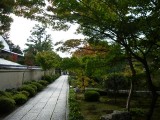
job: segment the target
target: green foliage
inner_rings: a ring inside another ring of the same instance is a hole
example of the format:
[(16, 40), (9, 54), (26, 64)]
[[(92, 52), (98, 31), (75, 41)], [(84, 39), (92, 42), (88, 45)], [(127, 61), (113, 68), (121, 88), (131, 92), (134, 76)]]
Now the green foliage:
[(27, 97), (29, 97), (30, 93), (26, 91), (20, 91), (19, 93), (23, 94)]
[(12, 111), (15, 107), (15, 101), (11, 98), (4, 97), (0, 97), (0, 113), (6, 113)]
[[(31, 60), (32, 64), (33, 65), (37, 64), (34, 62), (36, 62), (35, 57), (37, 54), (37, 53), (41, 54), (38, 52), (51, 51), (52, 51), (52, 48), (51, 35), (49, 35), (47, 34), (45, 29), (47, 28), (44, 26), (34, 25), (36, 26), (32, 28), (34, 29), (30, 32), (32, 32), (30, 38), (29, 36), (28, 43), (26, 44), (28, 47), (28, 48), (24, 50), (25, 54), (26, 62), (26, 64), (30, 65), (29, 63)], [(45, 64), (48, 62), (39, 62), (41, 61), (39, 60), (38, 59), (38, 64), (42, 65), (42, 63)], [(46, 58), (47, 60), (47, 57), (51, 58), (50, 60), (54, 57), (51, 56), (46, 56), (47, 55), (49, 54), (44, 54)], [(43, 65), (42, 68), (44, 67), (45, 68), (45, 65)], [(48, 66), (48, 65), (46, 66), (47, 68)], [(49, 64), (50, 63), (52, 62), (49, 62)], [(50, 53), (49, 55), (51, 55)]]
[(44, 88), (43, 85), (39, 84), (41, 83), (35, 82), (30, 83), (34, 85), (37, 87), (37, 91), (40, 91)]
[[(43, 90), (44, 86), (48, 85), (48, 82), (44, 80), (41, 80), (37, 82), (35, 81), (31, 82), (27, 82), (19, 88), (18, 87), (18, 91), (15, 89), (8, 89), (5, 91), (0, 91), (0, 113), (4, 113), (12, 111), (16, 106), (17, 105), (21, 105), (25, 103), (28, 99), (28, 97), (31, 97), (35, 95), (37, 91)], [(55, 79), (59, 76), (56, 75), (54, 76), (51, 77)]]
[(87, 90), (84, 95), (85, 100), (89, 102), (95, 102), (99, 101), (100, 95), (97, 91), (91, 90)]
[(126, 89), (128, 86), (127, 80), (126, 79), (123, 75), (115, 73), (116, 74), (112, 73), (114, 74), (109, 74), (107, 78), (104, 82), (104, 85), (105, 89), (111, 89), (115, 91), (122, 89)]
[[(56, 49), (57, 51), (61, 51), (61, 52), (70, 52), (72, 49), (76, 48), (79, 46), (84, 42), (81, 39), (70, 39), (64, 42), (61, 41), (60, 42), (56, 42), (55, 46), (57, 46), (58, 45), (59, 47)], [(59, 45), (60, 45), (60, 46)]]
[(41, 13), (40, 10), (41, 12), (40, 8), (42, 8), (45, 4), (45, 2), (40, 0), (36, 0), (32, 1), (28, 0), (24, 1), (20, 0), (1, 0), (0, 3), (0, 7), (1, 5), (0, 9), (1, 13), (0, 11), (0, 21), (1, 25), (0, 30), (0, 34), (2, 34), (10, 30), (10, 26), (12, 21), (13, 21), (11, 17), (12, 17), (11, 13), (15, 14), (19, 16), (25, 16), (23, 17), (34, 19), (32, 18), (38, 18), (37, 14), (36, 17), (35, 17), (35, 13)]
[(44, 80), (40, 80), (37, 82), (44, 86), (46, 86), (50, 83), (48, 81)]
[(37, 91), (37, 86), (33, 84), (26, 84), (29, 86), (33, 88), (36, 93)]
[(43, 77), (42, 75), (42, 79), (47, 81), (48, 83), (52, 83), (53, 81), (52, 77), (49, 75), (44, 75)]
[(28, 43), (26, 44), (28, 47), (29, 48), (25, 50), (25, 52), (29, 51), (33, 48), (34, 48), (35, 56), (38, 52), (47, 51), (52, 51), (52, 47), (51, 36), (50, 34), (47, 34), (46, 30), (46, 26), (41, 26), (37, 24), (33, 27), (33, 28), (31, 32), (31, 36), (27, 39)]
[(137, 108), (131, 108), (130, 112), (132, 116), (145, 116), (147, 111), (145, 109)]
[(67, 70), (65, 69), (73, 71), (77, 69), (81, 69), (82, 65), (81, 61), (79, 61), (81, 60), (75, 57), (71, 57), (73, 58), (64, 58), (61, 63), (61, 68), (65, 70)]
[(11, 0), (8, 2), (7, 2), (4, 0), (2, 0), (0, 3), (1, 8), (0, 9), (1, 13), (0, 11), (0, 21), (1, 25), (0, 30), (0, 35), (9, 30), (10, 30), (10, 28), (11, 22), (14, 20), (8, 15), (11, 13), (12, 13), (14, 5), (14, 1), (12, 0)]
[(35, 95), (36, 93), (35, 89), (33, 88), (31, 87), (33, 86), (27, 85), (23, 85), (19, 88), (17, 89), (20, 91), (25, 91), (29, 92), (30, 95), (29, 96), (31, 97)]
[(10, 92), (0, 91), (0, 97), (3, 96), (10, 98), (12, 97), (12, 93)]
[(49, 83), (51, 83), (56, 80), (59, 76), (60, 75), (45, 75), (41, 77), (43, 78), (42, 79), (48, 82)]
[(39, 52), (36, 56), (35, 58), (37, 63), (45, 70), (47, 70), (58, 67), (60, 62), (60, 58), (59, 55), (52, 51), (42, 51), (44, 52)]
[(69, 94), (69, 120), (84, 120), (84, 119), (80, 112), (80, 109), (78, 101), (76, 100), (76, 96), (74, 90), (72, 89), (70, 89)]
[(21, 105), (25, 103), (27, 100), (28, 99), (27, 96), (21, 93), (17, 93), (19, 94), (15, 94), (13, 97), (13, 98), (15, 101), (17, 105)]
[(77, 79), (75, 76), (70, 76), (68, 77), (69, 85), (73, 87), (77, 87), (78, 85), (76, 78)]

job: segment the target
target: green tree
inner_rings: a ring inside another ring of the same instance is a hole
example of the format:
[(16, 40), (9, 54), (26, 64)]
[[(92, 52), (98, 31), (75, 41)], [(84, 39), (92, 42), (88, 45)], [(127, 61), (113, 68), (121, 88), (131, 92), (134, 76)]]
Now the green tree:
[(13, 8), (15, 3), (14, 4), (14, 0), (7, 1), (5, 0), (1, 0), (0, 3), (0, 33), (1, 35), (10, 29), (10, 25), (13, 20), (12, 19), (9, 15), (11, 13), (12, 13)]
[(84, 62), (83, 58), (72, 57), (70, 58), (65, 58), (62, 60), (61, 67), (62, 69), (67, 70), (73, 73), (77, 76), (77, 79), (79, 83), (79, 87), (81, 87), (82, 91), (85, 91), (85, 87), (88, 85), (88, 81), (90, 80), (85, 74), (85, 60)]
[[(35, 28), (34, 26), (32, 32), (31, 30), (31, 35), (28, 39), (28, 43), (25, 44), (29, 47), (28, 48), (24, 50), (25, 54), (26, 60), (26, 63), (30, 63), (34, 65), (35, 65), (35, 57), (38, 52), (48, 51), (52, 51), (52, 45), (51, 36), (49, 33), (48, 35), (45, 29), (47, 29), (43, 26), (35, 25)], [(27, 60), (28, 60), (30, 61), (27, 62)]]
[(115, 99), (115, 104), (116, 102), (117, 94), (119, 91), (117, 90), (123, 90), (127, 88), (127, 81), (125, 77), (121, 74), (115, 73), (110, 73), (112, 74), (108, 74), (107, 78), (104, 82), (104, 84), (105, 88), (109, 90), (113, 90)]
[(49, 34), (47, 34), (46, 27), (44, 26), (40, 26), (37, 24), (36, 24), (31, 31), (31, 35), (27, 40), (28, 43), (25, 44), (28, 46), (28, 49), (24, 50), (26, 51), (32, 48), (34, 48), (35, 52), (35, 53), (45, 51), (52, 51), (52, 46), (51, 35)]
[(45, 1), (37, 0), (24, 0), (26, 1), (18, 0), (1, 0), (0, 3), (0, 35), (10, 30), (10, 26), (13, 21), (13, 19), (12, 19), (10, 14), (15, 14), (19, 16), (23, 16), (27, 18), (36, 19), (40, 18), (39, 17), (39, 14), (43, 12), (42, 11), (41, 8), (45, 6)]
[[(153, 112), (158, 96), (157, 91), (156, 93), (156, 88), (152, 81), (151, 74), (152, 73), (150, 63), (154, 62), (155, 57), (150, 58), (149, 56), (152, 56), (159, 47), (159, 35), (160, 30), (158, 26), (159, 26), (159, 11), (160, 9), (158, 0), (153, 1), (151, 0), (146, 1), (142, 0), (143, 1), (125, 0), (109, 0), (105, 1), (93, 0), (87, 1), (89, 0), (73, 0), (69, 2), (64, 0), (58, 1), (60, 0), (55, 0), (50, 2), (54, 5), (47, 8), (51, 11), (56, 15), (51, 21), (56, 20), (60, 20), (61, 24), (65, 22), (78, 23), (80, 26), (77, 32), (81, 32), (85, 35), (90, 37), (90, 39), (95, 40), (109, 39), (118, 43), (123, 46), (128, 53), (130, 55), (140, 62), (144, 67), (146, 75), (146, 81), (148, 84), (149, 89), (152, 93), (152, 101), (149, 112), (146, 119), (150, 120), (152, 116)], [(156, 55), (157, 59), (159, 57)]]
[(61, 60), (59, 56), (59, 54), (58, 56), (55, 52), (51, 51), (42, 51), (44, 52), (39, 52), (36, 56), (35, 58), (37, 63), (39, 64), (37, 65), (40, 65), (43, 69), (44, 70), (49, 70), (54, 68), (58, 68), (60, 63), (60, 59)]
[(21, 50), (20, 46), (18, 45), (13, 44), (11, 40), (9, 39), (10, 35), (8, 32), (6, 32), (2, 35), (5, 40), (9, 46), (10, 51), (13, 52), (20, 54), (24, 54), (23, 53)]

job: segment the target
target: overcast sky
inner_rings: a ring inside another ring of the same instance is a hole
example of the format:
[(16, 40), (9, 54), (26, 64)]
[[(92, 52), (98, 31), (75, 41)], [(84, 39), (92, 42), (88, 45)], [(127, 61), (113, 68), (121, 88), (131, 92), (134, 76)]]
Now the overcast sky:
[[(26, 48), (25, 43), (27, 43), (27, 39), (31, 34), (30, 32), (31, 30), (37, 22), (36, 21), (32, 21), (24, 18), (15, 16), (13, 15), (14, 22), (12, 23), (10, 33), (10, 39), (15, 45), (19, 45), (21, 48), (22, 49)], [(73, 26), (69, 29), (70, 30), (66, 32), (64, 31), (51, 31), (51, 29), (48, 33), (52, 35), (53, 43), (55, 43), (59, 41), (64, 40), (75, 38), (84, 38), (83, 35), (78, 35), (74, 34), (75, 30), (77, 26)], [(68, 55), (66, 54), (61, 54), (59, 55), (63, 57), (66, 56)]]

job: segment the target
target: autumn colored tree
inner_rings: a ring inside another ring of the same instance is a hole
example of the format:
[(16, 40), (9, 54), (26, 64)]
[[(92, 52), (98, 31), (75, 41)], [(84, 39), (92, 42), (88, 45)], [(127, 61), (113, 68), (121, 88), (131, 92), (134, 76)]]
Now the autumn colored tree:
[[(57, 0), (51, 1), (51, 5), (47, 9), (57, 15), (51, 20), (59, 20), (61, 24), (65, 22), (78, 23), (80, 26), (77, 32), (80, 32), (87, 36), (89, 36), (93, 41), (97, 39), (100, 40), (104, 39), (108, 39), (116, 42), (123, 46), (128, 53), (132, 57), (141, 63), (144, 67), (146, 75), (146, 80), (148, 87), (152, 94), (152, 101), (150, 106), (150, 110), (147, 116), (147, 120), (150, 120), (152, 116), (158, 96), (159, 96), (157, 92), (156, 87), (153, 83), (152, 77), (151, 76), (152, 72), (152, 68), (150, 63), (155, 63), (155, 58), (159, 59), (158, 55), (159, 54), (155, 55), (155, 51), (160, 48), (159, 43), (159, 30), (160, 32), (159, 25), (159, 11), (160, 9), (158, 0), (153, 1), (151, 0), (146, 1), (122, 0), (110, 0), (104, 1), (94, 0), (90, 1), (84, 0), (74, 0), (70, 2), (63, 0), (59, 1)], [(155, 57), (149, 57), (153, 55)], [(63, 27), (64, 23), (62, 26)]]
[[(78, 23), (79, 25), (78, 32), (82, 33), (87, 36), (93, 41), (98, 40), (102, 40), (106, 39), (114, 41), (120, 44), (124, 48), (128, 55), (132, 57), (141, 63), (144, 67), (146, 75), (146, 80), (148, 87), (152, 94), (152, 101), (149, 112), (147, 116), (147, 120), (150, 120), (151, 118), (159, 95), (158, 95), (156, 87), (153, 83), (153, 80), (151, 76), (153, 70), (158, 70), (156, 66), (160, 62), (158, 62), (160, 58), (158, 53), (156, 52), (160, 47), (159, 41), (160, 35), (159, 21), (160, 17), (159, 11), (160, 9), (158, 0), (143, 0), (139, 1), (131, 0), (88, 0), (72, 0), (69, 2), (65, 0), (50, 0), (47, 9), (49, 11), (44, 11), (44, 9), (38, 10), (42, 8), (37, 5), (35, 10), (34, 7), (30, 7), (31, 2), (32, 3), (36, 2), (41, 5), (42, 1), (36, 0), (34, 1), (26, 1), (21, 3), (25, 3), (26, 7), (19, 8), (19, 14), (22, 14), (23, 16), (33, 18), (50, 24), (54, 28), (59, 30), (68, 28), (68, 22), (73, 23)], [(43, 10), (44, 17), (42, 17), (34, 13), (42, 13)], [(20, 0), (16, 0), (21, 4)]]

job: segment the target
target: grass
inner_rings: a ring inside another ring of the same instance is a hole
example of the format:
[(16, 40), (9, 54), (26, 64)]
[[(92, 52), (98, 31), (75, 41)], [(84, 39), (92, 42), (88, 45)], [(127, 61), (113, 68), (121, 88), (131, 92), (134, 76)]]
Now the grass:
[[(105, 115), (111, 113), (115, 110), (123, 110), (125, 109), (126, 101), (127, 97), (125, 96), (119, 96), (116, 98), (116, 102), (115, 103), (115, 98), (111, 96), (101, 96), (100, 101), (98, 102), (88, 102), (84, 101), (84, 95), (82, 93), (78, 93), (76, 98), (80, 105), (80, 111), (85, 120), (99, 120), (102, 115)], [(133, 116), (133, 120), (145, 120), (147, 111), (148, 111), (150, 101), (149, 97), (140, 97), (134, 96), (131, 102), (131, 109)], [(154, 114), (152, 119), (155, 120), (160, 120), (160, 98), (157, 102), (157, 106), (156, 106)]]

